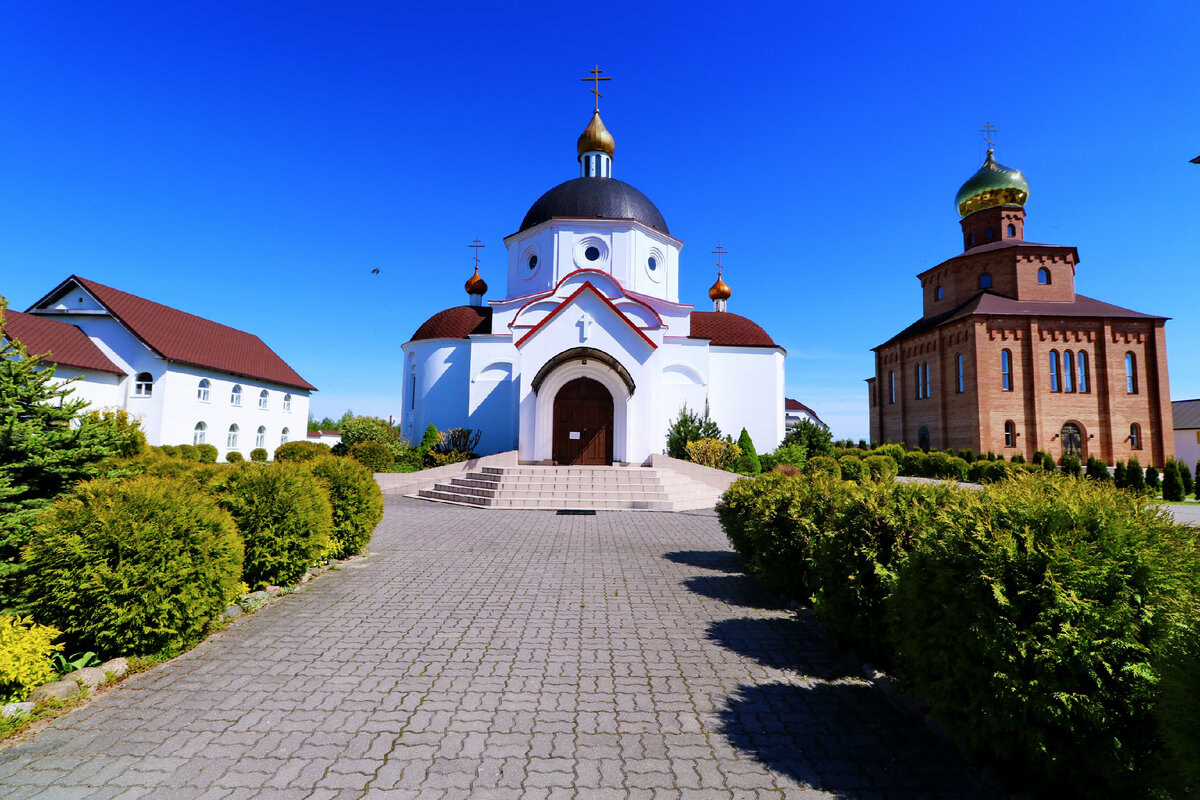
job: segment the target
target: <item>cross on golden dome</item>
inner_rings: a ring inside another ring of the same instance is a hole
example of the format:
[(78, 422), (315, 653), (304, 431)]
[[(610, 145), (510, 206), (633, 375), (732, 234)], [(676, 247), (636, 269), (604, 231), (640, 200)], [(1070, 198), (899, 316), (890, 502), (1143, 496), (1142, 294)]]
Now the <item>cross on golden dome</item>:
[(984, 128), (978, 131), (984, 134), (984, 139), (990, 147), (994, 148), (994, 144), (993, 137), (995, 133), (998, 133), (998, 129), (989, 122), (986, 123)]
[(598, 113), (598, 104), (599, 100), (602, 95), (599, 90), (599, 82), (612, 80), (610, 77), (601, 77), (600, 75), (603, 71), (599, 68), (597, 64), (594, 68), (590, 70), (592, 77), (585, 77), (580, 80), (586, 82), (590, 81), (594, 83), (594, 87), (590, 90), (595, 96), (595, 109)]
[(487, 246), (481, 243), (481, 241), (477, 238), (468, 246), (474, 249), (474, 259), (476, 271), (477, 272), (480, 261), (478, 254), (478, 249)]

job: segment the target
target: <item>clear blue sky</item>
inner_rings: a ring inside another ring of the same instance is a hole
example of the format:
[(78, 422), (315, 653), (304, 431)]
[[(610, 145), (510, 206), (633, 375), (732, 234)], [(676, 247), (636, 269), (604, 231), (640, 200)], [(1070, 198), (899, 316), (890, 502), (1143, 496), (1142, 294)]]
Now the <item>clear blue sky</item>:
[(787, 394), (812, 405), (840, 437), (866, 437), (871, 349), (920, 316), (918, 273), (961, 250), (953, 194), (983, 161), (982, 124), (997, 124), (997, 159), (1024, 171), (1032, 187), (1025, 233), (1031, 240), (1079, 247), (1078, 292), (1172, 319), (1167, 328), (1173, 399), (1199, 397), (1200, 165), (1199, 58), (1200, 3), (1158, 3), (626, 3), (0, 3), (0, 293), (21, 311), (72, 272), (258, 334), (319, 389), (311, 405), (316, 416), (399, 411), (401, 345), (430, 313), (464, 302), (473, 238), (484, 240), (483, 274), (498, 297), (504, 283), (504, 242), (542, 191), (577, 175), (574, 145), (591, 112), (591, 95), (580, 79), (597, 62), (609, 76), (601, 111), (618, 144), (613, 174), (645, 191), (683, 242), (681, 298), (707, 310), (714, 245), (725, 244), (731, 311), (752, 317), (787, 349)]

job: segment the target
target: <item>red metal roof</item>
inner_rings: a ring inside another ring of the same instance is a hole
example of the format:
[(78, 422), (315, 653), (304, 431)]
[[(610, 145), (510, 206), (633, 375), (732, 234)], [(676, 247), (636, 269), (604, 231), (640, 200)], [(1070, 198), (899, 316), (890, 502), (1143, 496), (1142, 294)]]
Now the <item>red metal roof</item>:
[(462, 339), (473, 333), (480, 334), (491, 333), (492, 309), (488, 307), (466, 305), (453, 307), (436, 313), (419, 326), (412, 336), (410, 341), (440, 338)]
[(785, 411), (800, 411), (806, 413), (814, 419), (824, 425), (815, 411), (806, 405), (798, 401), (791, 398), (785, 398)]
[(4, 315), (3, 337), (21, 342), (29, 355), (46, 355), (46, 361), (59, 365), (122, 375), (126, 374), (103, 353), (80, 328), (70, 324), (10, 310), (5, 310)]
[(58, 294), (67, 283), (73, 281), (90, 293), (117, 319), (150, 349), (166, 360), (208, 368), (234, 375), (267, 381), (285, 386), (315, 391), (315, 387), (307, 382), (256, 336), (77, 276), (70, 278), (33, 306), (31, 310)]
[(712, 345), (723, 346), (766, 347), (778, 347), (764, 329), (747, 318), (727, 312), (715, 312), (693, 311), (690, 316), (691, 323), (690, 338), (709, 339)]

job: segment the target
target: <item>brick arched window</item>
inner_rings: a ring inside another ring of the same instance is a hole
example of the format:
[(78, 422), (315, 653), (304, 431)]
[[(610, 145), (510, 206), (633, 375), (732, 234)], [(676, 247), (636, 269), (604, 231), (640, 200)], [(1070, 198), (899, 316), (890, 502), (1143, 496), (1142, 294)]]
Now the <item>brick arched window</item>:
[(1073, 353), (1069, 350), (1065, 350), (1063, 356), (1063, 390), (1068, 393), (1074, 392), (1073, 369)]
[(1057, 350), (1051, 350), (1049, 356), (1050, 382), (1050, 391), (1055, 392), (1059, 392), (1061, 388), (1059, 376), (1060, 364), (1060, 358)]
[(896, 401), (895, 382), (895, 375), (894, 371), (889, 371), (889, 403), (893, 405)]
[(1076, 378), (1077, 388), (1080, 393), (1087, 393), (1089, 390), (1088, 367), (1088, 358), (1086, 352), (1080, 350), (1077, 355), (1078, 362), (1078, 366)]
[(988, 273), (983, 273), (979, 279), (979, 289), (987, 289), (992, 287), (992, 276)]
[(1037, 283), (1043, 285), (1049, 285), (1051, 282), (1051, 276), (1049, 270), (1045, 268), (1039, 268), (1037, 275)]
[(1004, 423), (1004, 437), (1005, 447), (1015, 447), (1016, 441), (1015, 423), (1011, 420), (1009, 420)]
[(1003, 349), (1001, 353), (1001, 365), (1002, 387), (1002, 391), (1012, 391), (1012, 374), (1011, 351), (1007, 349)]
[(963, 393), (965, 390), (965, 380), (964, 359), (962, 354), (958, 354), (956, 357), (956, 387), (957, 393)]
[(1138, 386), (1136, 366), (1136, 356), (1131, 352), (1127, 352), (1125, 356), (1125, 365), (1126, 375), (1127, 393), (1132, 394), (1138, 393)]
[(1142, 442), (1140, 426), (1135, 423), (1130, 425), (1130, 437), (1129, 435), (1131, 449), (1138, 450), (1142, 449)]

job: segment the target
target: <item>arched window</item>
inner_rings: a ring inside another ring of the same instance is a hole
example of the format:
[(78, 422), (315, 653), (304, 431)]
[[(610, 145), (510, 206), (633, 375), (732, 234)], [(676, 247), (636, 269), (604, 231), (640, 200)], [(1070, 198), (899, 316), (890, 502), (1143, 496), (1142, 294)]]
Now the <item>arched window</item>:
[(1138, 450), (1142, 449), (1140, 430), (1140, 426), (1135, 423), (1130, 425), (1130, 437), (1131, 449)]
[(964, 359), (962, 354), (958, 354), (956, 358), (957, 392), (962, 394), (965, 390)]
[(149, 372), (140, 372), (135, 376), (134, 395), (138, 397), (149, 397), (152, 395), (153, 383), (153, 379)]
[(201, 421), (196, 424), (193, 435), (193, 445), (205, 444), (207, 427), (205, 422)]
[(968, 237), (968, 244), (970, 245), (974, 245), (975, 241), (975, 237), (973, 233), (971, 233)]
[(927, 452), (930, 450), (931, 444), (930, 435), (927, 427), (921, 426), (918, 431), (918, 447), (922, 450)]
[(894, 404), (896, 400), (895, 385), (895, 376), (894, 371), (889, 371), (889, 403)]
[(1080, 350), (1077, 355), (1078, 359), (1078, 368), (1076, 378), (1077, 388), (1080, 393), (1085, 393), (1089, 391), (1088, 370), (1088, 360), (1086, 352)]
[(238, 440), (239, 426), (236, 424), (232, 424), (229, 428), (227, 436), (227, 448), (232, 449), (236, 449), (238, 446)]
[(1138, 390), (1136, 368), (1136, 356), (1131, 352), (1127, 352), (1125, 356), (1125, 365), (1126, 375), (1127, 393), (1132, 394), (1136, 394)]
[(1047, 285), (1051, 283), (1051, 278), (1049, 270), (1045, 268), (1039, 268), (1037, 275), (1037, 282), (1041, 285)]
[(1005, 447), (1015, 447), (1016, 441), (1015, 423), (1010, 420), (1004, 423), (1004, 437)]
[(979, 289), (987, 289), (992, 287), (992, 278), (990, 273), (983, 273), (979, 279)]
[(1074, 392), (1073, 371), (1073, 353), (1069, 350), (1065, 350), (1063, 356), (1063, 388), (1066, 393)]
[(284, 427), (281, 432), (280, 440), (280, 444), (286, 444), (288, 440), (289, 434), (289, 428)]
[(210, 381), (207, 379), (201, 379), (198, 384), (197, 391), (197, 400), (204, 402), (209, 402), (210, 398)]
[(944, 288), (940, 285), (936, 287), (935, 297), (937, 301), (941, 301), (944, 296)]
[(266, 430), (265, 426), (259, 426), (256, 433), (255, 448), (265, 448), (266, 444)]
[(1011, 362), (1011, 351), (1005, 348), (1001, 353), (1002, 390), (1007, 391), (1012, 391)]
[(1049, 356), (1050, 380), (1050, 391), (1055, 392), (1060, 391), (1059, 374), (1059, 353), (1055, 350), (1051, 350)]
[(1015, 237), (1016, 233), (1015, 224), (1008, 224), (1007, 228), (1008, 236), (1011, 237)]
[(284, 412), (291, 412), (291, 405), (292, 397), (290, 393), (285, 394), (283, 399), (282, 406)]
[(239, 385), (234, 385), (231, 391), (230, 404), (236, 406), (241, 406), (242, 398), (242, 387)]
[(264, 410), (268, 409), (269, 401), (269, 395), (268, 391), (264, 389), (260, 393), (258, 403), (258, 408)]

